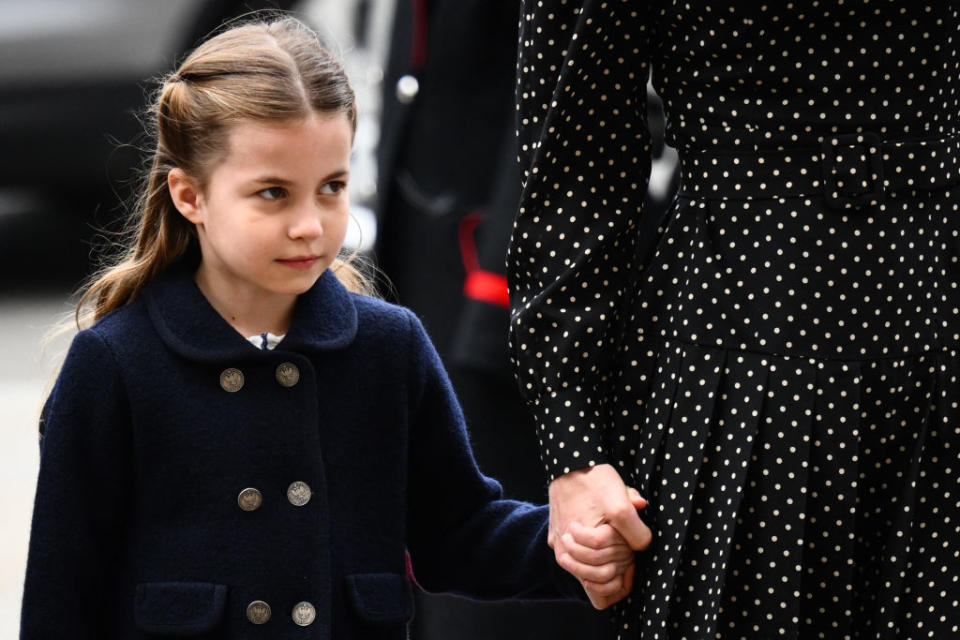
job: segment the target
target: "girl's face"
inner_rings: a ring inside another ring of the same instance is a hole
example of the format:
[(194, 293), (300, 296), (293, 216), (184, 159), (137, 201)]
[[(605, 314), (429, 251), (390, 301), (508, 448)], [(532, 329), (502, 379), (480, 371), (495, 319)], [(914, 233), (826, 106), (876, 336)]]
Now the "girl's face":
[(218, 298), (251, 301), (290, 298), (307, 291), (338, 254), (347, 231), (349, 204), (347, 186), (353, 129), (346, 115), (315, 114), (304, 120), (276, 124), (246, 121), (230, 126), (226, 156), (213, 169), (204, 189), (191, 191), (192, 180), (176, 168), (169, 179), (172, 197), (181, 213), (197, 226), (202, 258), (198, 276)]

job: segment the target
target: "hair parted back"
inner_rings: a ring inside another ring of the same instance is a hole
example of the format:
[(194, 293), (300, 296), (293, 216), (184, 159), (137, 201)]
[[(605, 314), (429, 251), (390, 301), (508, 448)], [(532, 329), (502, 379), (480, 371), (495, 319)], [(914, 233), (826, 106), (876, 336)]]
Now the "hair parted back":
[[(296, 18), (284, 16), (241, 23), (219, 33), (195, 48), (175, 71), (164, 78), (149, 109), (147, 122), (155, 142), (150, 166), (128, 224), (126, 251), (94, 275), (82, 295), (75, 316), (80, 329), (133, 300), (154, 277), (182, 257), (196, 240), (196, 228), (175, 209), (166, 183), (169, 170), (179, 167), (204, 187), (213, 167), (227, 152), (229, 126), (243, 120), (284, 122), (304, 118), (315, 112), (346, 115), (355, 130), (357, 117), (354, 94), (341, 63), (323, 47), (315, 33)], [(365, 293), (373, 292), (369, 280), (350, 264), (352, 258), (336, 260), (330, 268), (349, 290)]]

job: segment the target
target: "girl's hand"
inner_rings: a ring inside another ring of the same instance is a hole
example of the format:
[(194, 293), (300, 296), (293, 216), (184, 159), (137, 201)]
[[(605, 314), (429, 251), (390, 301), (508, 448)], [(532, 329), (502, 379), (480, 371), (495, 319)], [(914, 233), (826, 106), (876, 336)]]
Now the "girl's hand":
[(579, 579), (593, 606), (598, 609), (604, 609), (624, 598), (631, 591), (634, 571), (634, 552), (620, 534), (610, 524), (603, 524), (596, 527), (586, 527), (576, 522), (572, 522), (567, 533), (562, 536), (563, 551), (558, 557), (559, 565)]

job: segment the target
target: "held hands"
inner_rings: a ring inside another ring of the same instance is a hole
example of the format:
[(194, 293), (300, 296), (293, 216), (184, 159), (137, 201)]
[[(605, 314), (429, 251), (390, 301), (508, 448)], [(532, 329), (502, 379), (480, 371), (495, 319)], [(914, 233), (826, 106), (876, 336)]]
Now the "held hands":
[(560, 566), (578, 578), (595, 608), (604, 609), (624, 598), (631, 590), (634, 572), (633, 552), (646, 549), (653, 535), (637, 514), (637, 509), (645, 508), (646, 502), (635, 489), (626, 487), (616, 470), (612, 466), (605, 464), (568, 473), (555, 479), (549, 487), (550, 511), (550, 526), (548, 541)]

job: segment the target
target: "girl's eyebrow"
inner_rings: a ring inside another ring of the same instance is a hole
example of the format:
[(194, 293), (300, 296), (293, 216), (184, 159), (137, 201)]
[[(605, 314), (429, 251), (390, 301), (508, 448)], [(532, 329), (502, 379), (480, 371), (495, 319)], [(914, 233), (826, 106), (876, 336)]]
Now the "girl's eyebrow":
[(261, 183), (274, 185), (281, 186), (289, 186), (293, 184), (293, 182), (289, 180), (277, 177), (271, 176), (264, 176), (253, 179), (252, 182), (257, 183)]
[(350, 172), (346, 169), (340, 169), (336, 171), (323, 178), (322, 182), (326, 182), (347, 176)]
[[(257, 183), (269, 184), (279, 186), (288, 187), (292, 185), (293, 181), (279, 177), (267, 175), (253, 179), (252, 182)], [(322, 178), (321, 182), (327, 182), (347, 176), (350, 172), (346, 169), (339, 169)]]

